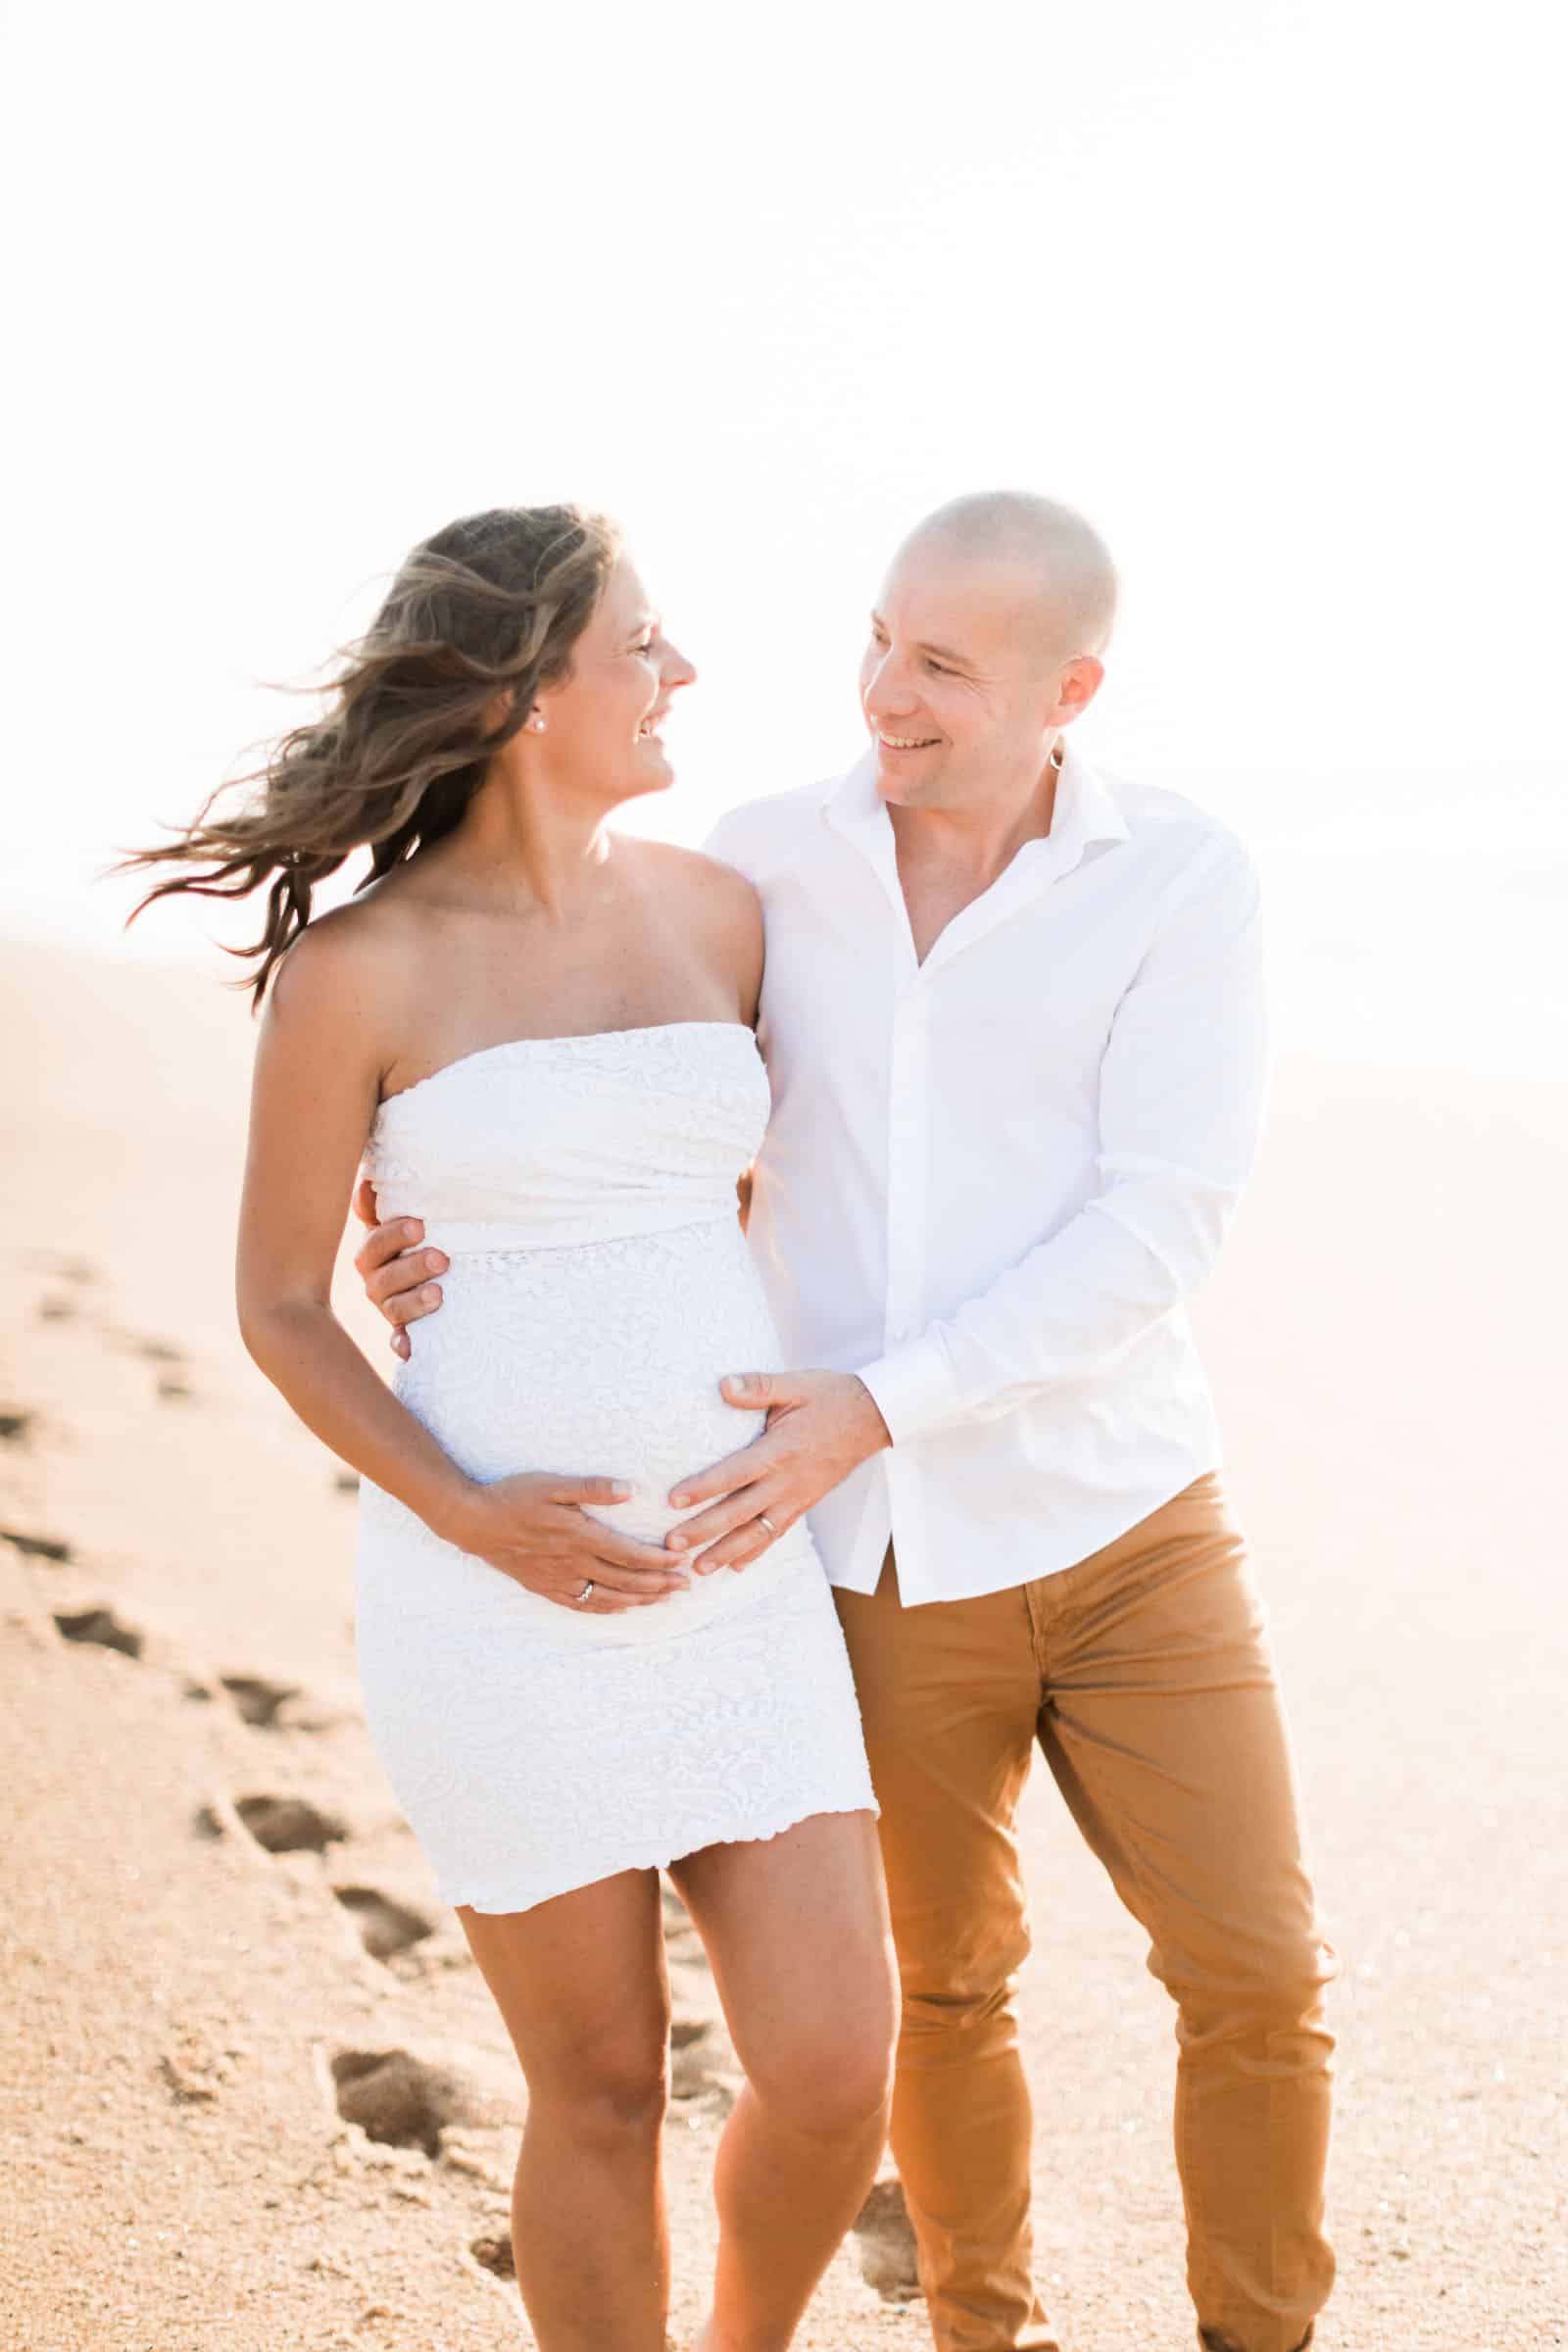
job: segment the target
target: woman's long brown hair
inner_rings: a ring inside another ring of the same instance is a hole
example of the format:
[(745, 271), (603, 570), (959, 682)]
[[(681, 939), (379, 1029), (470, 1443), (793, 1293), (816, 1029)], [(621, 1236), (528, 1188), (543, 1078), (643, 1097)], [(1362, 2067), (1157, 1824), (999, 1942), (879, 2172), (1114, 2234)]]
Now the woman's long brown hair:
[[(183, 892), (237, 902), (269, 882), (266, 924), (258, 941), (231, 953), (260, 960), (247, 982), (259, 1006), (276, 963), (310, 919), (314, 888), (359, 848), (371, 849), (370, 881), (458, 826), (495, 753), (524, 724), (536, 692), (569, 674), (571, 650), (598, 602), (618, 552), (618, 535), (607, 518), (573, 506), (491, 510), (455, 521), (417, 546), (402, 565), (370, 629), (344, 657), (323, 715), (283, 735), (261, 767), (221, 785), (169, 845), (127, 853), (117, 872), (172, 864), (202, 868), (160, 880), (133, 908), (130, 921), (156, 899)], [(486, 714), (503, 689), (511, 696), (503, 723), (487, 729)], [(230, 808), (228, 798), (248, 792), (249, 803)]]

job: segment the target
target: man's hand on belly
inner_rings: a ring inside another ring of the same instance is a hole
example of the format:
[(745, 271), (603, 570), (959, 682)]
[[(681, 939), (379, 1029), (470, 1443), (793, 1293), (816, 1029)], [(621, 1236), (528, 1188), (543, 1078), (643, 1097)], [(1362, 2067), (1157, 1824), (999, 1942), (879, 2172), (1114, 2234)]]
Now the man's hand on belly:
[(749, 1565), (807, 1511), (867, 1458), (891, 1444), (890, 1434), (866, 1386), (853, 1373), (809, 1371), (731, 1376), (720, 1385), (724, 1401), (740, 1410), (768, 1413), (762, 1436), (699, 1475), (681, 1482), (669, 1496), (674, 1509), (711, 1502), (668, 1535), (669, 1548), (691, 1555), (698, 1574)]
[(359, 1184), (354, 1195), (354, 1213), (371, 1229), (354, 1260), (368, 1298), (394, 1327), (390, 1347), (405, 1361), (412, 1355), (406, 1325), (439, 1309), (443, 1299), (439, 1284), (430, 1278), (446, 1271), (449, 1261), (440, 1250), (419, 1249), (424, 1231), (422, 1220), (399, 1219), (379, 1224), (375, 1191), (368, 1178)]

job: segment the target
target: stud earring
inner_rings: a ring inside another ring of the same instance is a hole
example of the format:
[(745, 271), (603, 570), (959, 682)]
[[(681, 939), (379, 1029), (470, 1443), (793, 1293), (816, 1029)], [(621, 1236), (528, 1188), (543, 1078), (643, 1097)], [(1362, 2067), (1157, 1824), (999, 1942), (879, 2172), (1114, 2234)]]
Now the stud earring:
[(546, 720), (542, 715), (534, 714), (527, 723), (531, 731), (538, 732), (545, 732)]

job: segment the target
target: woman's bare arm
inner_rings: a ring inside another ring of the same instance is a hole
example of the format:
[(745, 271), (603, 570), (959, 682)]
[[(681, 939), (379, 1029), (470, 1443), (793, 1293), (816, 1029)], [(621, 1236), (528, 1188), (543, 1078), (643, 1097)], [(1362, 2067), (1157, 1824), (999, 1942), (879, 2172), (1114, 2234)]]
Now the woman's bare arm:
[(329, 919), (312, 926), (281, 965), (258, 1042), (236, 1267), (236, 1297), (242, 1337), (254, 1359), (307, 1425), (336, 1452), (444, 1534), (461, 1514), (470, 1483), (385, 1386), (337, 1321), (330, 1304), (331, 1279), (352, 1184), (377, 1106), (385, 1051), (385, 1000), (377, 983), (384, 956)]
[(236, 1269), (236, 1294), (242, 1336), (253, 1358), (303, 1420), (332, 1450), (417, 1514), (434, 1532), (547, 1596), (569, 1604), (589, 1580), (605, 1590), (588, 1605), (598, 1610), (659, 1597), (675, 1587), (666, 1556), (588, 1518), (581, 1505), (623, 1501), (628, 1490), (611, 1477), (572, 1478), (527, 1473), (488, 1485), (467, 1478), (382, 1382), (338, 1321), (330, 1304), (331, 1276), (355, 1175), (373, 1120), (398, 1004), (398, 979), (378, 942), (352, 928), (346, 912), (312, 926), (281, 965), (258, 1044)]

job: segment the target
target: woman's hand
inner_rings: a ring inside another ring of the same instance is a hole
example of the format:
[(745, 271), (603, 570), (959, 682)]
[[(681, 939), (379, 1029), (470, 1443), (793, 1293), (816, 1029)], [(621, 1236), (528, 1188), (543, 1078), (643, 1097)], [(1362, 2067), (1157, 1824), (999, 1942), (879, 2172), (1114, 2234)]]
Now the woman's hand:
[(638, 1542), (589, 1516), (586, 1505), (611, 1506), (630, 1498), (631, 1490), (622, 1483), (602, 1477), (573, 1478), (524, 1472), (490, 1484), (470, 1483), (452, 1515), (436, 1532), (537, 1594), (583, 1614), (612, 1614), (654, 1604), (690, 1586), (690, 1572), (661, 1547)]

